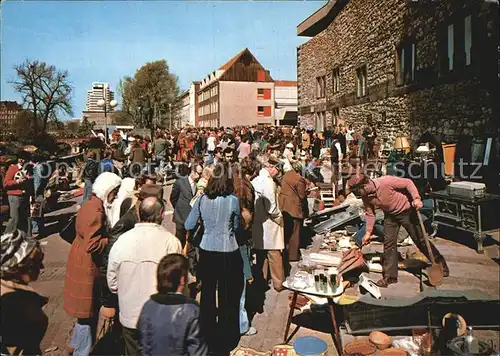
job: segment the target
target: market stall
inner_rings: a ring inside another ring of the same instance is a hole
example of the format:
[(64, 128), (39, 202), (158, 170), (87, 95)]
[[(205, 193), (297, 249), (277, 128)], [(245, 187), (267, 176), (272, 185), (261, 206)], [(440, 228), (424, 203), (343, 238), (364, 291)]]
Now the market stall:
[[(284, 333), (284, 342), (288, 343), (301, 325), (300, 318), (305, 312), (313, 316), (320, 309), (329, 316), (331, 328), (327, 332), (331, 335), (339, 355), (370, 354), (384, 354), (368, 337), (373, 332), (384, 333), (392, 336), (388, 348), (404, 350), (400, 355), (423, 355), (422, 350), (432, 348), (428, 345), (424, 347), (415, 334), (423, 331), (432, 340), (431, 347), (445, 355), (452, 354), (452, 348), (464, 334), (461, 330), (465, 324), (475, 329), (499, 330), (500, 324), (497, 317), (500, 312), (500, 301), (489, 293), (479, 290), (459, 289), (456, 285), (446, 282), (436, 288), (418, 282), (417, 274), (426, 275), (425, 270), (429, 263), (413, 246), (402, 248), (400, 264), (401, 284), (389, 289), (379, 289), (372, 280), (383, 271), (380, 261), (381, 246), (377, 245), (361, 250), (357, 249), (351, 235), (345, 230), (337, 230), (330, 233), (316, 235), (310, 248), (302, 251), (302, 258), (283, 286), (292, 292), (289, 314)], [(446, 336), (444, 326), (449, 312), (454, 317), (453, 322), (459, 326)], [(491, 345), (488, 340), (479, 340), (485, 350), (494, 349), (499, 345)], [(491, 266), (491, 273), (498, 272), (498, 266)], [(297, 324), (290, 335), (291, 324)], [(372, 351), (366, 353), (360, 352), (364, 349)], [(447, 349), (449, 353), (442, 352)]]

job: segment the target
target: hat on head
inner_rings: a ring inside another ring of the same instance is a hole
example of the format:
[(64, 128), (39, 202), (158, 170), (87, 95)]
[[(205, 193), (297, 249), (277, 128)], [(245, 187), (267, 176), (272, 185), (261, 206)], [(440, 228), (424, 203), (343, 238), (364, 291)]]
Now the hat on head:
[(27, 238), (25, 233), (20, 230), (13, 231), (15, 232), (5, 234), (1, 236), (1, 272), (8, 271), (12, 268), (18, 265), (27, 258), (34, 249), (39, 244), (37, 240), (32, 238)]
[(294, 147), (295, 146), (291, 143), (288, 143), (286, 146), (286, 148), (290, 148), (293, 149)]
[(163, 188), (161, 185), (153, 184), (144, 184), (136, 195), (140, 200), (143, 200), (149, 197), (155, 197), (162, 198), (163, 194)]
[(124, 153), (120, 150), (116, 150), (113, 152), (112, 159), (120, 162), (124, 162), (126, 159), (126, 157)]

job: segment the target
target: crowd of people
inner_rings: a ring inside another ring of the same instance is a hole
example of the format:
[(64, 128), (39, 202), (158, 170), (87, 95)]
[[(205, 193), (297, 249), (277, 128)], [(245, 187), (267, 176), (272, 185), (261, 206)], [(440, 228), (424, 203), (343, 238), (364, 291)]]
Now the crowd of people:
[[(307, 244), (302, 233), (304, 219), (312, 212), (308, 197), (315, 196), (315, 185), (323, 182), (322, 167), (325, 160), (331, 163), (333, 181), (336, 185), (335, 170), (340, 171), (347, 155), (360, 145), (352, 129), (341, 127), (320, 134), (298, 129), (271, 127), (203, 130), (191, 129), (182, 130), (174, 136), (159, 130), (155, 139), (114, 135), (104, 150), (88, 149), (80, 177), (84, 184), (83, 201), (75, 217), (64, 288), (64, 311), (76, 320), (68, 348), (73, 355), (90, 355), (107, 334), (114, 335), (113, 353), (156, 355), (226, 355), (237, 346), (241, 337), (255, 335), (258, 331), (253, 327), (246, 306), (247, 289), (251, 286), (266, 289), (270, 283), (276, 292), (281, 292), (292, 263), (300, 260), (300, 248)], [(37, 278), (42, 267), (43, 253), (30, 228), (29, 203), (23, 200), (25, 178), (17, 179), (15, 170), (21, 170), (25, 162), (21, 154), (17, 163), (11, 166), (4, 180), (11, 205), (11, 219), (2, 238), (2, 284), (31, 296), (24, 301), (36, 309), (33, 337), (22, 341), (14, 337), (2, 339), (2, 346), (39, 352), (40, 342), (47, 327), (47, 319), (40, 310), (46, 300), (30, 289), (29, 283)], [(169, 197), (164, 197), (164, 188), (160, 183), (162, 167), (175, 164), (176, 178)], [(165, 198), (172, 204), (175, 233), (168, 232), (162, 224), (168, 216)], [(350, 195), (345, 184), (337, 185), (337, 205)], [(374, 223), (370, 212), (366, 230), (360, 245), (368, 243)], [(357, 188), (370, 182), (368, 178), (352, 183)], [(398, 276), (391, 272), (385, 282), (390, 285)], [(394, 225), (409, 225), (410, 215)], [(387, 190), (402, 183), (390, 181)], [(374, 131), (370, 129), (364, 133), (374, 138)], [(416, 201), (421, 199), (410, 189)], [(367, 138), (365, 147), (372, 147)], [(193, 300), (199, 298), (199, 305)]]

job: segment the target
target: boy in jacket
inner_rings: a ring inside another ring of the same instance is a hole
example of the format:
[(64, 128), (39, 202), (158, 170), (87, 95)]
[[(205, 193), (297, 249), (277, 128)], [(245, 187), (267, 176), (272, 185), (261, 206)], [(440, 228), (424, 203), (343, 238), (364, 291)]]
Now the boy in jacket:
[(169, 355), (190, 356), (207, 355), (208, 349), (200, 329), (200, 310), (198, 304), (182, 294), (187, 282), (189, 265), (187, 258), (180, 254), (169, 254), (160, 260), (157, 270), (157, 294), (153, 294), (143, 307), (137, 325), (140, 336), (141, 355)]

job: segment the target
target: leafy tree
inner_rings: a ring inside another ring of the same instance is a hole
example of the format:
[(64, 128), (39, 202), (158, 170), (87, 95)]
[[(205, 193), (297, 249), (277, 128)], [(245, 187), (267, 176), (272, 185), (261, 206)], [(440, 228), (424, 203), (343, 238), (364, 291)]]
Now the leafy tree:
[(72, 112), (71, 99), (72, 88), (68, 80), (68, 71), (57, 70), (55, 66), (49, 65), (44, 62), (26, 60), (24, 63), (14, 66), (17, 76), (16, 80), (10, 82), (13, 86), (22, 96), (24, 105), (33, 112), (34, 116), (42, 120), (41, 127), (36, 120), (33, 120), (34, 129), (35, 133), (46, 133), (48, 121), (57, 121), (58, 114), (65, 113), (71, 116)]
[(132, 115), (130, 113), (122, 111), (116, 111), (111, 114), (111, 122), (115, 125), (133, 125), (134, 123), (134, 119)]
[(96, 123), (94, 122), (90, 123), (87, 117), (83, 117), (82, 121), (78, 129), (78, 135), (82, 137), (88, 136), (91, 132), (93, 129)]
[(166, 60), (160, 60), (144, 64), (135, 74), (134, 77), (124, 77), (119, 84), (119, 90), (122, 100), (122, 110), (132, 116), (134, 124), (139, 127), (149, 128), (153, 134), (157, 126), (168, 126), (169, 114), (169, 103), (174, 107), (180, 92), (178, 84), (178, 78), (170, 71)]

